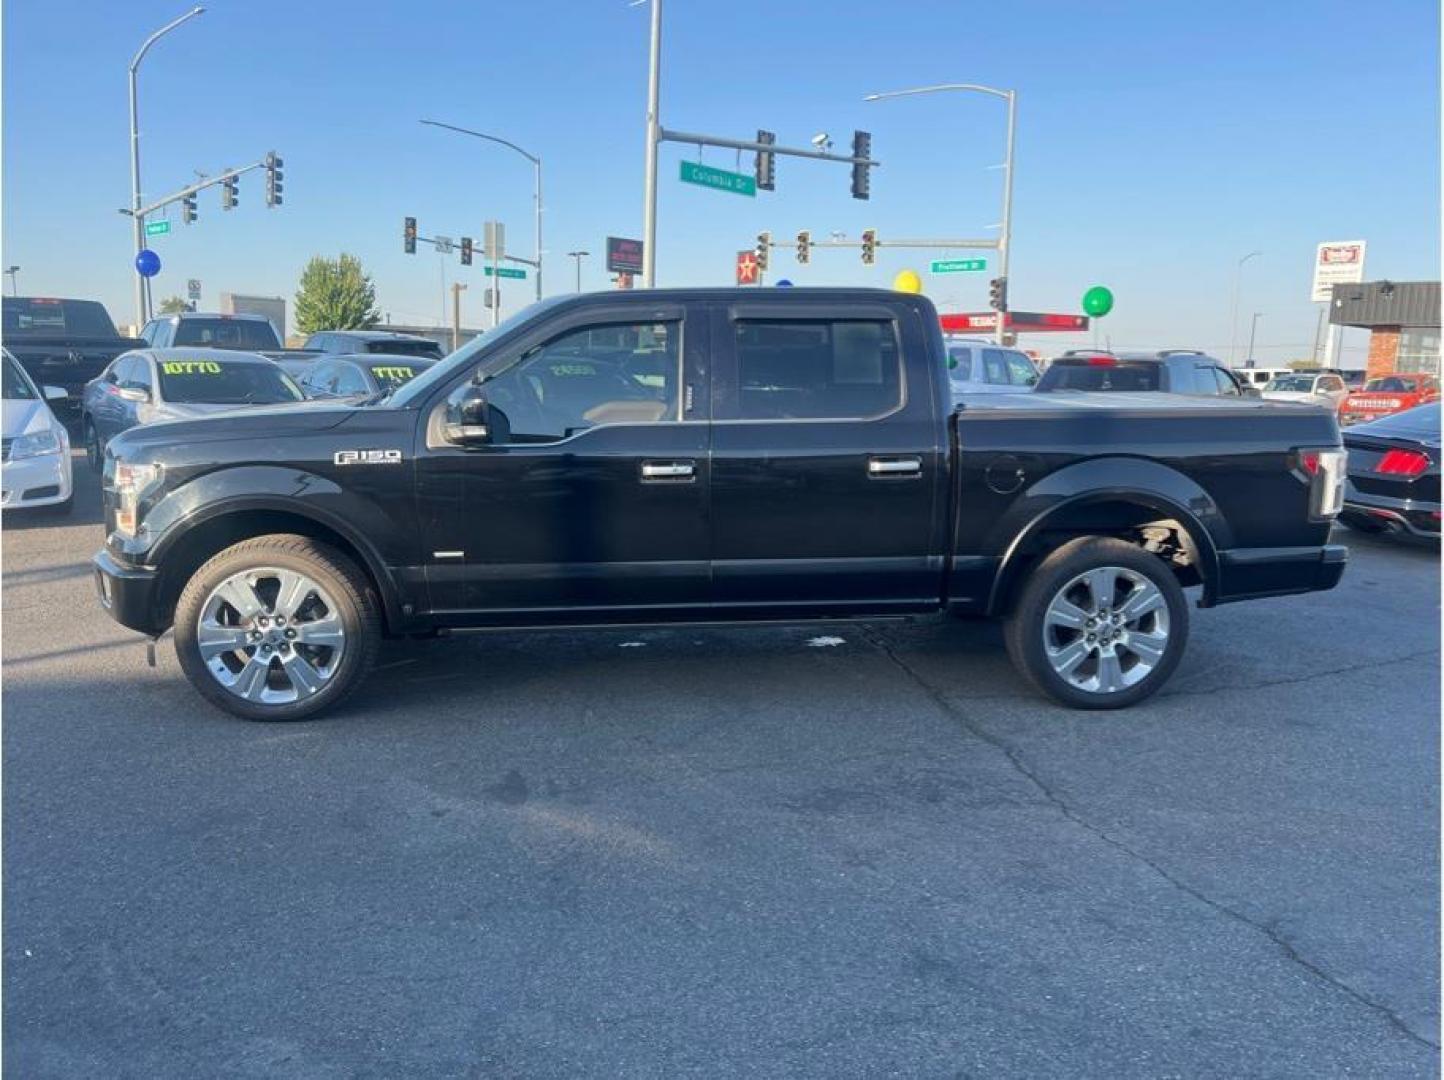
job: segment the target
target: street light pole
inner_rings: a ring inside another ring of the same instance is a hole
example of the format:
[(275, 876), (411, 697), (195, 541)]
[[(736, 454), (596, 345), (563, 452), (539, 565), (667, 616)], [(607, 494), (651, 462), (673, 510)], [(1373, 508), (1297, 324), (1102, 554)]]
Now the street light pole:
[(534, 225), (535, 247), (536, 299), (542, 299), (542, 266), (543, 262), (542, 241), (543, 191), (542, 182), (542, 159), (506, 139), (434, 120), (422, 119), (421, 124), (437, 127), (489, 141), (510, 148), (532, 163), (534, 170)]
[(1247, 362), (1254, 359), (1254, 350), (1257, 322), (1263, 313), (1259, 312), (1254, 312), (1252, 316), (1248, 350), (1248, 356), (1245, 358)]
[[(1006, 283), (1009, 273), (1010, 257), (1016, 109), (1016, 91), (974, 84), (941, 84), (933, 86), (869, 94), (865, 96), (864, 101), (875, 101), (891, 98), (952, 91), (982, 93), (1002, 99), (1007, 102), (1007, 119), (1005, 173), (999, 241), (997, 245), (999, 275)], [(1001, 345), (1005, 338), (1005, 312), (999, 311), (994, 339)]]
[(574, 251), (568, 252), (568, 256), (575, 260), (576, 278), (576, 292), (581, 293), (581, 262), (582, 258), (588, 256), (590, 252), (583, 250)]
[[(135, 255), (144, 249), (144, 218), (139, 212), (141, 208), (141, 192), (139, 146), (137, 76), (139, 65), (148, 51), (156, 41), (190, 19), (203, 13), (205, 8), (197, 6), (150, 35), (143, 43), (131, 61), (128, 72), (131, 157), (132, 199), (131, 204)], [(135, 274), (134, 291), (137, 333), (147, 319), (146, 282), (137, 270)]]
[(655, 287), (657, 173), (658, 147), (661, 131), (659, 112), (662, 0), (650, 0), (650, 37), (644, 192), (643, 253), (643, 285), (648, 288)]
[(17, 265), (11, 265), (4, 271), (11, 278), (11, 284), (12, 296), (18, 296), (18, 273), (21, 267)]
[(1252, 251), (1238, 260), (1235, 272), (1232, 306), (1229, 363), (1230, 368), (1236, 366), (1236, 354), (1238, 311), (1242, 266), (1252, 258), (1260, 255), (1261, 251)]

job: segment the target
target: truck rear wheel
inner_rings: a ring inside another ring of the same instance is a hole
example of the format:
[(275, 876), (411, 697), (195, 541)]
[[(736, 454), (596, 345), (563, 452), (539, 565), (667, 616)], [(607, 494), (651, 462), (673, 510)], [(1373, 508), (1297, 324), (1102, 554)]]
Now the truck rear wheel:
[(360, 685), (374, 662), (380, 639), (379, 603), (368, 579), (347, 556), (310, 538), (296, 535), (270, 535), (241, 542), (220, 552), (200, 567), (182, 591), (175, 613), (175, 648), (180, 665), (196, 690), (210, 702), (242, 718), (265, 721), (301, 720), (337, 705)]
[(1013, 662), (1035, 687), (1061, 704), (1084, 709), (1120, 709), (1149, 697), (1167, 681), (1180, 660), (1189, 631), (1186, 597), (1169, 567), (1153, 555), (1123, 541), (1104, 537), (1085, 537), (1068, 542), (1046, 558), (1032, 571), (1005, 626), (1005, 642)]

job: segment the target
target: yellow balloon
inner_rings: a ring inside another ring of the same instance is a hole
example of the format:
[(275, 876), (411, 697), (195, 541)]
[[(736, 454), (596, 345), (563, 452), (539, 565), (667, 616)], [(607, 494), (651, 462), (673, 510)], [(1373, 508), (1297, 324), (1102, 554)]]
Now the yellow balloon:
[(894, 279), (893, 290), (909, 293), (922, 293), (923, 283), (919, 274), (915, 271), (908, 269), (899, 272)]

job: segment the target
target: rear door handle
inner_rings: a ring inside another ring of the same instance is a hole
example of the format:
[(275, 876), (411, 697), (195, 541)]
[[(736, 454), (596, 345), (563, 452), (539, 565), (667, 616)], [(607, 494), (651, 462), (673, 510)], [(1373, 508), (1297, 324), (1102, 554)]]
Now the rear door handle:
[(689, 481), (695, 478), (695, 463), (691, 461), (644, 461), (641, 465), (641, 478), (644, 482), (651, 481)]
[(870, 457), (868, 461), (868, 473), (870, 478), (903, 478), (920, 476), (922, 471), (921, 458), (914, 456), (905, 457)]

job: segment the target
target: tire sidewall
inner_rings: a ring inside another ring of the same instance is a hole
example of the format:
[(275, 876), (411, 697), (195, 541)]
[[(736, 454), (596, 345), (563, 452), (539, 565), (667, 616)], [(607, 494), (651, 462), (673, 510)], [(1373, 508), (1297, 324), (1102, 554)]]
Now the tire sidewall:
[[(1020, 598), (1009, 636), (1010, 652), (1034, 683), (1054, 700), (1074, 708), (1097, 710), (1124, 708), (1150, 697), (1168, 681), (1183, 656), (1188, 636), (1188, 600), (1172, 571), (1160, 559), (1122, 540), (1091, 538), (1067, 544), (1037, 568)], [(1142, 574), (1158, 587), (1167, 605), (1169, 617), (1169, 637), (1164, 656), (1154, 670), (1134, 685), (1111, 694), (1091, 693), (1072, 685), (1052, 668), (1044, 649), (1044, 624), (1047, 607), (1060, 588), (1079, 575), (1100, 566), (1117, 566)]]
[[(223, 552), (202, 566), (187, 584), (177, 604), (174, 621), (174, 642), (178, 661), (191, 684), (204, 697), (219, 708), (249, 720), (283, 722), (303, 719), (330, 707), (349, 694), (366, 675), (375, 656), (379, 636), (374, 598), (359, 589), (339, 566), (347, 565), (339, 554), (318, 548), (319, 557), (300, 554), (281, 547), (249, 546), (247, 551)], [(311, 697), (291, 703), (268, 705), (251, 703), (227, 690), (215, 680), (199, 651), (196, 634), (197, 622), (206, 599), (223, 580), (243, 571), (262, 567), (276, 567), (300, 572), (320, 583), (335, 602), (348, 640), (339, 667), (323, 689)]]

